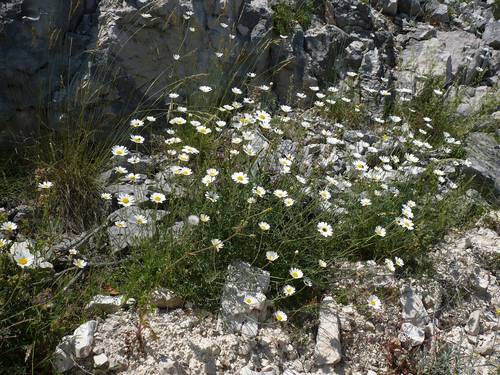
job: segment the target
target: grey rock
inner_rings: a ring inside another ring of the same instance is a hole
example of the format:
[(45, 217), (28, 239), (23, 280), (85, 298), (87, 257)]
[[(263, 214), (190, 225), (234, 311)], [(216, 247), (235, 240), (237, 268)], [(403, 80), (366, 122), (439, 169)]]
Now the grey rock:
[(93, 363), (95, 368), (104, 368), (108, 366), (109, 362), (108, 358), (105, 353), (100, 353), (102, 354), (96, 355), (93, 358)]
[(418, 327), (423, 328), (429, 321), (429, 317), (421, 298), (410, 286), (406, 286), (402, 288), (401, 293), (400, 302), (402, 306), (402, 317), (405, 322), (409, 322)]
[(173, 360), (167, 359), (168, 360), (163, 360), (159, 362), (158, 370), (160, 375), (184, 375), (187, 373), (186, 372), (183, 368), (178, 362)]
[(273, 368), (265, 369), (264, 369), (260, 371), (255, 371), (250, 368), (247, 366), (245, 366), (239, 371), (239, 375), (276, 375), (276, 373)]
[(430, 16), (430, 20), (432, 23), (439, 24), (445, 24), (449, 22), (448, 8), (449, 7), (445, 4), (438, 3), (436, 7), (432, 10), (432, 12)]
[(342, 70), (341, 66), (342, 62), (339, 58), (342, 50), (349, 39), (348, 34), (338, 27), (333, 25), (322, 25), (311, 28), (304, 33), (304, 49), (307, 54), (307, 69), (310, 74), (316, 77), (322, 77), (331, 74), (331, 70)]
[(500, 149), (495, 139), (491, 136), (485, 133), (471, 133), (466, 140), (467, 159), (470, 163), (470, 165), (464, 169), (474, 176), (479, 180), (486, 184), (487, 187), (493, 190), (496, 195), (500, 195)]
[(97, 295), (92, 298), (92, 300), (86, 305), (85, 309), (92, 311), (108, 313), (113, 313), (118, 311), (123, 305), (123, 296), (113, 296)]
[(325, 2), (325, 17), (328, 22), (334, 24), (348, 33), (355, 32), (365, 32), (373, 29), (373, 23), (371, 9), (367, 3), (357, 0), (330, 0)]
[[(86, 57), (85, 51), (89, 42), (90, 32), (79, 27), (86, 12), (83, 0), (78, 2), (53, 0), (3, 0), (0, 5), (0, 28), (3, 32), (0, 44), (0, 121), (3, 125), (0, 129), (0, 147), (13, 147), (12, 135), (34, 135), (36, 131), (36, 109), (40, 102), (46, 99), (44, 94), (53, 95), (60, 89), (60, 85), (70, 85)], [(71, 70), (67, 68), (71, 64)]]
[(120, 193), (133, 195), (137, 203), (143, 203), (148, 201), (148, 194), (152, 193), (150, 184), (143, 183), (139, 184), (113, 184), (105, 187), (105, 192), (109, 193), (117, 197)]
[[(124, 207), (114, 212), (108, 216), (108, 221), (114, 223), (117, 221), (124, 221), (128, 224), (125, 228), (121, 228), (114, 225), (110, 226), (107, 230), (109, 244), (113, 252), (117, 252), (135, 244), (139, 241), (150, 238), (154, 235), (155, 227), (154, 222), (162, 219), (167, 213), (166, 211), (153, 209), (141, 209), (135, 206)], [(136, 214), (144, 216), (147, 220), (147, 224), (138, 224), (135, 219)]]
[(499, 50), (500, 48), (500, 20), (493, 20), (485, 26), (485, 29), (482, 36), (483, 41), (488, 45), (493, 48)]
[(54, 353), (53, 358), (53, 363), (54, 369), (58, 372), (64, 372), (69, 370), (74, 367), (75, 363), (74, 356), (74, 335), (69, 335), (63, 337), (61, 341), (57, 346)]
[(421, 8), (419, 0), (399, 0), (398, 5), (398, 12), (400, 13), (404, 13), (409, 16), (417, 16), (422, 15), (422, 8)]
[(394, 17), (395, 16), (396, 16), (398, 8), (398, 0), (384, 0), (383, 4), (382, 11), (385, 15)]
[[(266, 303), (264, 293), (268, 290), (270, 281), (270, 276), (269, 272), (251, 266), (247, 263), (238, 261), (228, 265), (228, 272), (223, 290), (219, 320), (220, 324), (227, 330), (231, 332), (235, 332), (244, 333), (249, 336), (256, 336), (258, 328), (258, 322), (264, 318), (266, 307)], [(251, 296), (257, 298), (260, 302), (254, 306), (247, 305), (244, 301), (245, 296)]]
[(151, 300), (154, 305), (159, 308), (177, 308), (182, 306), (184, 302), (183, 299), (176, 295), (171, 291), (166, 288), (156, 288), (151, 294)]
[(469, 115), (477, 111), (481, 108), (481, 103), (490, 92), (491, 94), (491, 88), (487, 86), (481, 86), (477, 87), (469, 87), (465, 88), (464, 97), (462, 101), (457, 108), (457, 113), (463, 116)]
[(481, 344), (477, 347), (475, 351), (479, 354), (485, 356), (490, 354), (500, 349), (500, 344), (498, 341), (497, 334), (494, 332), (490, 332), (483, 340)]
[(92, 349), (93, 342), (94, 338), (94, 334), (97, 326), (97, 322), (95, 320), (91, 320), (79, 326), (74, 332), (74, 352), (76, 358), (81, 359), (88, 357)]
[(316, 341), (315, 352), (316, 362), (319, 366), (335, 364), (341, 362), (342, 353), (340, 337), (340, 324), (338, 315), (336, 311), (334, 299), (330, 296), (326, 296), (323, 300), (320, 306), (320, 314), (319, 318), (320, 322)]
[(411, 40), (403, 50), (399, 56), (399, 65), (398, 69), (395, 73), (399, 86), (403, 87), (410, 88), (414, 85), (419, 84), (428, 76), (432, 75), (443, 76), (450, 82), (456, 79), (460, 82), (472, 79), (472, 77), (466, 75), (467, 70), (474, 71), (478, 61), (470, 58), (484, 45), (482, 41), (473, 35), (464, 31), (458, 30), (456, 31), (437, 31), (436, 36), (426, 40)]
[(479, 334), (480, 330), (480, 322), (481, 310), (474, 310), (470, 315), (465, 329), (468, 334), (473, 336), (477, 336)]
[(401, 342), (407, 343), (411, 346), (416, 346), (420, 345), (424, 342), (425, 338), (425, 332), (423, 329), (416, 326), (410, 323), (403, 323), (401, 327), (400, 333), (398, 337)]

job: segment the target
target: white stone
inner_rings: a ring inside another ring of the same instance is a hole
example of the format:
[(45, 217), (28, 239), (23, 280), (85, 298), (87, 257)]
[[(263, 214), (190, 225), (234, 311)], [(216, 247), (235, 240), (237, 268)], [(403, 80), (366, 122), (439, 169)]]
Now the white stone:
[(465, 329), (468, 334), (473, 336), (477, 336), (479, 334), (480, 328), (480, 320), (481, 310), (474, 310), (470, 315)]
[(182, 298), (176, 295), (171, 291), (165, 288), (156, 288), (151, 294), (151, 299), (153, 304), (159, 308), (177, 308), (182, 306), (183, 302)]
[(423, 343), (425, 338), (425, 334), (424, 330), (410, 323), (403, 323), (401, 327), (401, 331), (398, 337), (401, 342), (410, 344), (412, 346), (417, 346)]
[(79, 326), (74, 332), (74, 350), (76, 358), (86, 358), (90, 353), (92, 349), (93, 341), (94, 337), (94, 333), (97, 326), (97, 321), (91, 320)]
[(108, 363), (108, 359), (105, 353), (102, 353), (93, 357), (94, 367), (99, 368), (106, 366)]
[(101, 311), (107, 313), (113, 313), (119, 310), (123, 304), (123, 296), (113, 296), (97, 295), (86, 305), (85, 309), (95, 311)]
[(69, 370), (74, 367), (75, 362), (73, 356), (74, 358), (74, 338), (71, 334), (63, 337), (61, 341), (56, 348), (53, 358), (53, 363), (54, 367), (57, 372), (64, 372)]
[(323, 299), (320, 308), (320, 322), (316, 341), (315, 352), (316, 362), (319, 365), (334, 364), (340, 362), (342, 354), (340, 336), (340, 325), (338, 316), (334, 306), (334, 301), (332, 297), (328, 296)]
[(429, 319), (428, 314), (425, 308), (421, 298), (410, 286), (405, 286), (407, 287), (402, 288), (400, 301), (402, 306), (402, 317), (405, 322), (409, 322), (417, 326), (422, 328), (428, 323)]
[[(238, 332), (252, 337), (256, 335), (258, 331), (258, 322), (264, 319), (266, 308), (265, 297), (264, 293), (268, 290), (270, 281), (270, 276), (269, 272), (251, 266), (247, 263), (241, 262), (233, 262), (228, 268), (228, 272), (223, 291), (219, 324), (231, 332)], [(245, 296), (252, 296), (256, 298), (262, 298), (261, 302), (253, 306), (247, 305), (244, 301)]]

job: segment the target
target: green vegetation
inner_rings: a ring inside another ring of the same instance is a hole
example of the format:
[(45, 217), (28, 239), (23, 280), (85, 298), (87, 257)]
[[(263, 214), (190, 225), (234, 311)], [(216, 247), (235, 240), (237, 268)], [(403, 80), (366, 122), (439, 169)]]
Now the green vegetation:
[(272, 7), (274, 13), (273, 20), (274, 28), (279, 35), (288, 35), (292, 32), (295, 25), (299, 24), (303, 29), (307, 29), (310, 25), (312, 16), (315, 10), (314, 0), (281, 0)]
[[(471, 182), (459, 172), (464, 154), (461, 142), (477, 117), (457, 118), (456, 113), (457, 100), (445, 100), (442, 78), (431, 78), (416, 95), (391, 90), (390, 96), (376, 91), (372, 99), (380, 106), (375, 110), (360, 97), (360, 85), (354, 73), (345, 89), (329, 88), (306, 94), (310, 97), (291, 106), (277, 106), (268, 87), (246, 74), (253, 69), (251, 57), (241, 54), (236, 65), (226, 70), (220, 63), (212, 73), (181, 79), (164, 89), (170, 100), (168, 110), (138, 107), (130, 117), (118, 120), (112, 136), (97, 144), (94, 124), (100, 121), (98, 112), (89, 117), (84, 99), (73, 113), (73, 117), (57, 131), (46, 131), (31, 151), (30, 163), (21, 169), (14, 160), (5, 161), (0, 175), (1, 203), (13, 206), (26, 200), (35, 210), (14, 230), (2, 229), (5, 242), (0, 250), (0, 368), (8, 374), (51, 373), (50, 357), (58, 340), (87, 318), (84, 307), (93, 294), (119, 293), (138, 300), (141, 311), (148, 311), (150, 290), (163, 285), (197, 305), (216, 311), (228, 264), (239, 258), (271, 272), (271, 291), (268, 297), (280, 311), (286, 311), (291, 324), (302, 325), (302, 318), (314, 316), (316, 303), (333, 282), (338, 262), (366, 260), (397, 263), (397, 271), (417, 276), (433, 269), (426, 256), (430, 246), (441, 240), (448, 229), (465, 227), (484, 213), (487, 203), (465, 198)], [(156, 193), (165, 195), (164, 199), (134, 204), (144, 209), (169, 211), (165, 218), (144, 223), (153, 227), (154, 236), (138, 241), (123, 252), (113, 253), (107, 244), (104, 228), (118, 224), (105, 221), (110, 207), (128, 206), (121, 194), (103, 198), (104, 182), (98, 177), (107, 170), (113, 183), (141, 183), (163, 172), (167, 181), (155, 186)], [(296, 22), (307, 29), (315, 6), (311, 0), (293, 3), (280, 2), (274, 6), (274, 27), (279, 34), (289, 34)], [(55, 270), (44, 270), (8, 254), (17, 233), (34, 240), (30, 255), (40, 253), (53, 263)], [(53, 254), (52, 250), (66, 232), (80, 232), (102, 224), (101, 230), (91, 242), (79, 246), (73, 253)], [(395, 289), (383, 287), (353, 296), (346, 290), (338, 290), (335, 296), (340, 304), (356, 303), (368, 313), (367, 299), (376, 293), (381, 300), (395, 300)], [(155, 155), (156, 159), (145, 172), (135, 168), (133, 162), (124, 173), (109, 168), (122, 166), (131, 155)], [(126, 144), (126, 153), (112, 157), (111, 147)], [(442, 371), (439, 363), (426, 366), (428, 374)], [(179, 232), (171, 229), (179, 221), (184, 224)], [(10, 219), (2, 211), (0, 225)], [(187, 95), (181, 100), (175, 95), (177, 90)], [(294, 292), (283, 292), (290, 285)]]

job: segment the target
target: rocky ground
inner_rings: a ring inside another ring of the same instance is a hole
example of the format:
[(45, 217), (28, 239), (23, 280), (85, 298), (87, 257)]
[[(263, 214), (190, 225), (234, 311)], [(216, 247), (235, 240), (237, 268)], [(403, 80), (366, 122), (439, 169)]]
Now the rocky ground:
[[(106, 373), (111, 370), (125, 374), (238, 374), (245, 375), (360, 374), (417, 373), (417, 368), (430, 374), (438, 372), (439, 360), (459, 374), (496, 374), (500, 359), (499, 315), (500, 291), (497, 280), (500, 249), (499, 227), (487, 228), (484, 220), (475, 227), (463, 233), (454, 233), (428, 253), (436, 272), (424, 278), (414, 279), (392, 273), (383, 266), (376, 266), (369, 262), (345, 263), (338, 266), (347, 279), (332, 285), (332, 296), (325, 296), (319, 307), (319, 321), (304, 322), (300, 330), (278, 325), (268, 313), (269, 302), (252, 309), (244, 305), (239, 297), (256, 290), (265, 290), (269, 275), (265, 272), (242, 263), (235, 263), (230, 267), (221, 303), (223, 312), (216, 316), (192, 306), (165, 290), (156, 290), (152, 299), (156, 307), (146, 313), (138, 313), (133, 300), (125, 301), (118, 296), (97, 298), (88, 305), (89, 309), (109, 312), (105, 319), (98, 318), (79, 327), (72, 336), (67, 336), (56, 350), (56, 363), (60, 370), (71, 369), (75, 373)], [(347, 285), (352, 296), (368, 284), (378, 285), (386, 290), (385, 304), (375, 313), (369, 312), (362, 300), (354, 303), (339, 300), (339, 291)]]

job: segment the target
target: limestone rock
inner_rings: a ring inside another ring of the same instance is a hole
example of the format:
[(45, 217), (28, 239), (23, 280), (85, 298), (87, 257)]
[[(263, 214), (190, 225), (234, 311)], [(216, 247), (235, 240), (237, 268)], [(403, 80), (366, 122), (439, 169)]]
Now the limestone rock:
[(403, 323), (401, 327), (400, 333), (398, 337), (401, 342), (407, 343), (411, 346), (416, 346), (420, 345), (424, 342), (425, 336), (425, 332), (423, 329), (416, 326), (410, 323)]
[(156, 307), (161, 308), (177, 308), (182, 306), (184, 302), (183, 299), (176, 295), (171, 291), (166, 288), (156, 288), (151, 294), (151, 298), (152, 302)]
[(435, 24), (445, 24), (449, 22), (448, 8), (449, 7), (445, 4), (438, 3), (434, 9), (432, 11), (430, 17), (431, 22)]
[(467, 333), (473, 336), (477, 336), (479, 334), (480, 328), (480, 320), (481, 310), (476, 310), (471, 313), (467, 322), (466, 329)]
[[(160, 220), (168, 213), (164, 210), (148, 209), (142, 209), (133, 205), (132, 207), (124, 207), (116, 211), (109, 215), (108, 220), (109, 222), (113, 223), (117, 221), (123, 221), (126, 223), (126, 227), (124, 228), (113, 225), (107, 229), (108, 239), (111, 249), (115, 252), (120, 251), (132, 245), (138, 241), (150, 238), (154, 235), (154, 227), (153, 222)], [(148, 222), (145, 224), (138, 224), (135, 218), (137, 215), (141, 215), (145, 217)]]
[(257, 298), (269, 290), (270, 276), (269, 272), (251, 266), (247, 263), (236, 261), (228, 266), (228, 272), (223, 290), (221, 305), (220, 320), (221, 324), (228, 330), (234, 332), (241, 332), (249, 336), (256, 336), (258, 328), (258, 323), (262, 318), (266, 308), (265, 297), (263, 302), (259, 302), (256, 306), (250, 306), (244, 303), (245, 296), (251, 296)]
[(316, 363), (321, 366), (324, 365), (331, 365), (340, 362), (342, 355), (340, 336), (340, 325), (339, 318), (336, 311), (334, 299), (328, 296), (323, 299), (320, 308), (320, 322), (317, 336), (315, 349)]
[(493, 137), (485, 133), (471, 133), (467, 138), (466, 142), (467, 158), (471, 165), (466, 168), (467, 171), (489, 186), (498, 195), (500, 195), (500, 147)]
[(92, 298), (92, 300), (84, 307), (88, 310), (109, 313), (113, 313), (119, 310), (122, 306), (124, 301), (122, 296), (113, 296), (97, 295)]
[(94, 338), (94, 334), (97, 324), (96, 320), (91, 320), (79, 326), (74, 332), (74, 347), (75, 357), (79, 359), (85, 358), (91, 353)]
[(69, 370), (74, 367), (75, 363), (74, 356), (74, 335), (69, 335), (63, 337), (61, 341), (56, 348), (53, 357), (53, 363), (54, 367), (57, 372), (64, 372)]
[(411, 40), (399, 55), (399, 68), (395, 73), (398, 80), (398, 84), (407, 88), (411, 87), (424, 77), (430, 75), (440, 75), (445, 76), (448, 81), (458, 77), (460, 80), (472, 79), (463, 72), (473, 71), (477, 73), (474, 68), (478, 65), (476, 60), (470, 60), (470, 57), (483, 46), (483, 42), (478, 38), (471, 34), (461, 30), (454, 31), (437, 31), (435, 37), (425, 40)]
[(102, 368), (107, 366), (109, 362), (107, 357), (105, 353), (100, 353), (102, 354), (96, 355), (93, 358), (94, 367), (97, 368)]
[(500, 49), (500, 20), (494, 20), (489, 23), (486, 26), (482, 36), (483, 41), (488, 45), (498, 50)]
[(421, 298), (410, 286), (407, 286), (402, 288), (400, 300), (402, 307), (402, 316), (404, 321), (411, 323), (416, 326), (422, 328), (428, 323), (429, 317)]

